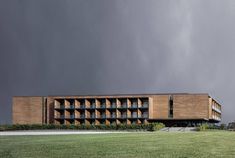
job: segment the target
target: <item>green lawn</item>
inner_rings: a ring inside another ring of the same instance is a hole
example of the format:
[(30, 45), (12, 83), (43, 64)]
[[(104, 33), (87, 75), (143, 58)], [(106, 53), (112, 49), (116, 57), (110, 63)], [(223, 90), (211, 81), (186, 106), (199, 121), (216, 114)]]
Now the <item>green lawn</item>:
[(231, 158), (235, 158), (235, 132), (198, 132), (180, 133), (169, 132), (171, 133), (163, 132), (144, 132), (140, 133), (114, 134), (90, 135), (80, 135), (46, 136), (0, 136), (0, 158), (9, 157), (20, 157), (25, 158), (32, 157), (36, 158), (43, 157), (57, 157), (66, 158), (77, 157), (87, 158), (91, 157), (110, 158), (122, 157), (127, 158), (146, 158), (151, 157), (155, 158), (168, 157), (178, 158), (195, 157), (213, 158), (218, 157)]

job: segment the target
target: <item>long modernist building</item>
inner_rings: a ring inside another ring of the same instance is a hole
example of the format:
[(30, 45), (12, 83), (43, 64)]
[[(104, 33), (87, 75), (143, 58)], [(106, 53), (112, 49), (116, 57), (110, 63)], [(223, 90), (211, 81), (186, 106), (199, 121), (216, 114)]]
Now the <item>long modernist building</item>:
[(44, 97), (40, 96), (32, 97), (34, 96), (19, 96), (13, 97), (13, 104), (12, 108), (13, 120), (13, 124), (77, 124), (75, 125), (84, 124), (142, 124), (152, 122), (164, 122), (167, 126), (182, 125), (193, 126), (199, 123), (217, 123), (221, 121), (221, 105), (214, 99), (207, 94), (201, 94), (177, 93), (175, 94), (145, 94), (111, 95), (74, 96), (48, 96)]

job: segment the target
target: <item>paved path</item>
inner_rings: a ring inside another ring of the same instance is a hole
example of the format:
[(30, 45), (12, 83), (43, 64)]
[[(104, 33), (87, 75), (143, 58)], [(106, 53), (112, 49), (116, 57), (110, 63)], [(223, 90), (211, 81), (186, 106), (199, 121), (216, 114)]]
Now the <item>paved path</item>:
[(132, 132), (122, 131), (85, 131), (81, 130), (83, 131), (67, 130), (30, 130), (28, 131), (4, 131), (0, 132), (0, 136), (9, 136), (26, 135), (63, 135), (80, 134), (102, 134), (119, 133), (130, 133)]

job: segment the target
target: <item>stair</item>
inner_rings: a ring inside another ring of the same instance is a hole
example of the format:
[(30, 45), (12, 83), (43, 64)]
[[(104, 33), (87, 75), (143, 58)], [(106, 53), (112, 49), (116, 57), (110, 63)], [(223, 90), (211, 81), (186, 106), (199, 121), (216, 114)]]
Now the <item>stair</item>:
[(164, 128), (163, 128), (159, 131), (172, 132), (185, 132), (196, 131), (196, 127), (166, 127)]

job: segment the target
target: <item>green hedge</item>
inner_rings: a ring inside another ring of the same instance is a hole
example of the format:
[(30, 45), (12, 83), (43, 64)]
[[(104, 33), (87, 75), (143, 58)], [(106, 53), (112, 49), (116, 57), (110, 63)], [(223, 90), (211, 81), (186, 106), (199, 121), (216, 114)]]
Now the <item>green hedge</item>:
[(152, 123), (150, 124), (149, 125), (149, 131), (157, 131), (165, 127), (166, 126), (162, 123)]
[(226, 130), (226, 126), (225, 128), (224, 125), (220, 126), (222, 125), (218, 126), (212, 124), (208, 124), (204, 123), (206, 124), (202, 124), (197, 127), (197, 131), (201, 131), (212, 130)]
[(111, 125), (72, 125), (64, 125), (46, 124), (42, 124), (44, 125), (39, 124), (23, 125), (22, 124), (6, 125), (0, 125), (0, 131), (4, 131), (21, 130), (35, 130), (54, 129), (63, 129), (82, 130), (134, 130), (151, 131), (155, 131), (160, 129), (161, 128), (165, 127), (165, 125), (161, 123), (151, 123), (147, 124), (133, 124), (129, 125), (125, 124)]
[(206, 131), (208, 128), (209, 127), (208, 124), (203, 124), (201, 125), (200, 125), (197, 127), (197, 131)]

